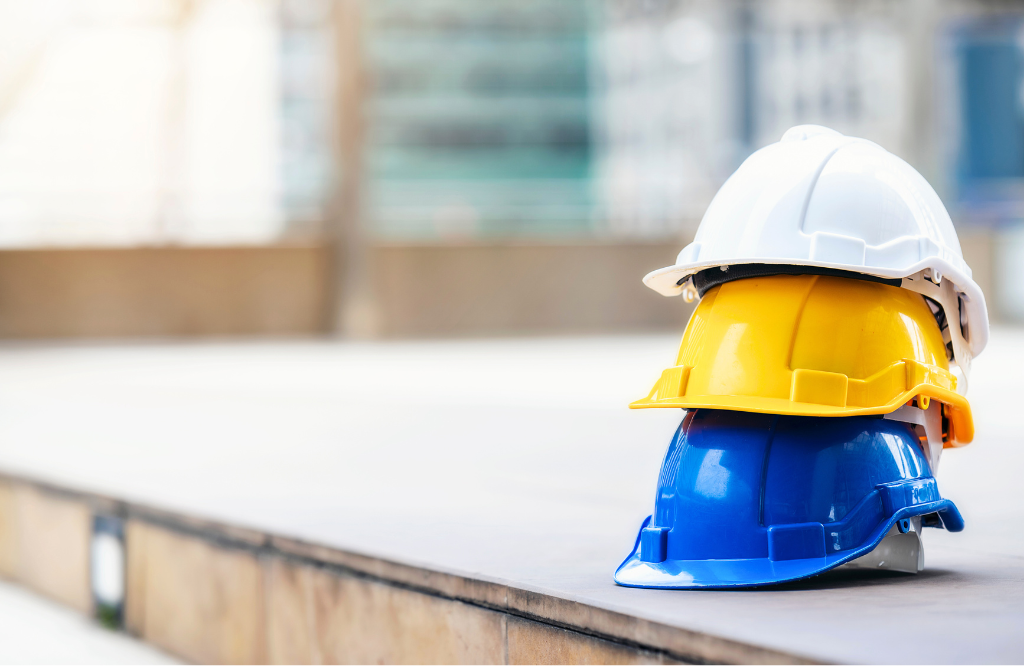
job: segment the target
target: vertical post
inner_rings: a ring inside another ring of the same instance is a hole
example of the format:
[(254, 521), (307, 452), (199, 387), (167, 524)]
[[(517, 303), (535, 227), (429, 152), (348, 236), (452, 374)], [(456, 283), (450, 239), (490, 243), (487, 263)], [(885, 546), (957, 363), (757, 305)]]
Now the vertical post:
[(171, 28), (169, 74), (163, 112), (164, 137), (161, 149), (159, 172), (159, 195), (156, 221), (156, 239), (163, 244), (174, 243), (176, 233), (181, 229), (185, 191), (185, 143), (187, 139), (186, 109), (189, 93), (189, 68), (187, 48), (187, 33), (199, 9), (194, 0), (179, 0), (173, 4), (169, 23)]
[[(747, 0), (736, 6), (735, 12), (738, 40), (737, 66), (734, 70), (737, 74), (738, 121), (737, 128), (743, 154), (737, 164), (756, 148), (756, 106), (758, 102), (756, 91), (757, 81), (755, 69), (756, 65), (754, 37), (755, 29), (755, 9)], [(736, 167), (732, 163), (729, 168)]]
[(336, 122), (334, 136), (335, 182), (329, 217), (329, 230), (332, 249), (332, 265), (329, 304), (329, 327), (333, 332), (348, 337), (363, 338), (376, 336), (377, 325), (370, 270), (369, 244), (363, 218), (363, 199), (364, 177), (363, 153), (366, 130), (365, 103), (367, 84), (363, 46), (363, 0), (335, 0), (333, 18), (335, 49), (335, 106)]
[(906, 139), (903, 148), (906, 152), (905, 158), (932, 183), (944, 182), (946, 174), (938, 173), (939, 155), (936, 146), (935, 82), (936, 32), (939, 28), (939, 12), (934, 0), (916, 0), (902, 8), (906, 29), (906, 78), (909, 88), (906, 116), (903, 120)]

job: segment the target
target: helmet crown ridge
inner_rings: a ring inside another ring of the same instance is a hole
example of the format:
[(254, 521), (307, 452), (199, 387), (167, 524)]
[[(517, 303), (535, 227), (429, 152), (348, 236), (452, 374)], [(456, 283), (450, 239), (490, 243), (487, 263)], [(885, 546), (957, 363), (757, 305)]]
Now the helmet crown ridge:
[(796, 141), (801, 141), (818, 136), (825, 136), (842, 137), (843, 135), (836, 131), (821, 125), (808, 124), (804, 125), (795, 126), (786, 131), (780, 140), (780, 143), (784, 143)]
[[(810, 236), (822, 232), (858, 239), (878, 257), (863, 257), (868, 263), (892, 263), (916, 261), (921, 249), (899, 239), (911, 239), (919, 245), (922, 238), (929, 239), (938, 246), (924, 249), (938, 254), (970, 276), (971, 270), (963, 261), (961, 247), (951, 219), (935, 191), (921, 175), (902, 159), (867, 141), (857, 141), (837, 150), (823, 166), (809, 197), (802, 225), (802, 232)], [(891, 243), (899, 244), (900, 251), (909, 254), (906, 258), (899, 257), (892, 247), (885, 247)], [(860, 220), (871, 220), (872, 224), (862, 224)]]

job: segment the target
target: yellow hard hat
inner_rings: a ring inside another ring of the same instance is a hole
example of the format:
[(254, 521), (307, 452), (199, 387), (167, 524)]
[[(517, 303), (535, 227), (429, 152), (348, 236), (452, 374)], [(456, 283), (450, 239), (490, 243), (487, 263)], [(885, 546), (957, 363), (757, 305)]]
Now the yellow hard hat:
[(938, 325), (923, 296), (906, 289), (870, 281), (819, 275), (776, 275), (726, 282), (707, 291), (693, 314), (684, 333), (675, 367), (667, 368), (647, 398), (631, 403), (631, 408), (707, 408), (790, 415), (833, 416), (887, 414), (914, 400), (924, 409), (931, 398), (943, 404), (943, 439), (947, 447), (968, 444), (974, 437), (973, 419), (967, 400), (955, 391), (957, 379), (949, 370), (946, 349)]

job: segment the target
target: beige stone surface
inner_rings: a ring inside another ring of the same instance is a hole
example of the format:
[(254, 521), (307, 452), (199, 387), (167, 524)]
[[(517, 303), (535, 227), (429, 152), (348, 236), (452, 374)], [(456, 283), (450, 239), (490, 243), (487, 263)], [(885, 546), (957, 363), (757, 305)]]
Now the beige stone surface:
[(0, 480), (0, 576), (8, 578), (15, 578), (17, 574), (17, 562), (19, 546), (17, 536), (14, 486), (10, 481)]
[(84, 613), (90, 612), (92, 605), (89, 575), (89, 552), (92, 512), (85, 503), (50, 493), (27, 484), (18, 484), (14, 487), (15, 509), (15, 529), (17, 533), (17, 579), (31, 588)]
[(504, 607), (510, 597), (507, 583), (480, 579), (445, 571), (421, 567), (287, 538), (271, 536), (268, 541), (275, 550), (291, 555), (360, 572), (378, 578), (436, 593), (442, 596), (460, 599), (469, 599), (489, 606)]
[(309, 566), (292, 564), (279, 558), (268, 558), (265, 562), (266, 589), (267, 593), (266, 618), (267, 661), (273, 664), (301, 664), (314, 663), (315, 627), (312, 586), (312, 572)]
[(584, 628), (590, 631), (671, 653), (699, 663), (744, 663), (771, 664), (808, 663), (802, 657), (781, 651), (768, 649), (723, 639), (712, 635), (651, 621), (637, 615), (631, 615), (532, 590), (509, 587), (508, 608), (512, 611), (565, 626)]
[(666, 660), (663, 655), (604, 640), (572, 631), (516, 617), (510, 617), (507, 622), (508, 664), (651, 664), (678, 663)]
[(145, 528), (143, 543), (144, 557), (142, 579), (143, 601), (141, 637), (192, 661), (203, 663), (259, 663), (265, 661), (264, 636), (263, 573), (255, 555), (249, 552), (220, 547), (189, 536), (150, 525)]
[(266, 532), (236, 524), (228, 523), (203, 517), (197, 515), (165, 510), (150, 505), (144, 506), (132, 506), (132, 512), (138, 522), (155, 525), (172, 524), (181, 528), (185, 532), (198, 534), (209, 535), (214, 539), (226, 541), (256, 548), (264, 546), (269, 541)]
[(131, 634), (142, 635), (144, 628), (145, 609), (146, 549), (145, 541), (148, 528), (145, 523), (135, 520), (128, 520), (125, 525), (126, 579), (124, 616), (125, 627)]
[(313, 588), (318, 658), (324, 663), (425, 663), (496, 664), (505, 662), (505, 615), (475, 606), (320, 569), (313, 573)]

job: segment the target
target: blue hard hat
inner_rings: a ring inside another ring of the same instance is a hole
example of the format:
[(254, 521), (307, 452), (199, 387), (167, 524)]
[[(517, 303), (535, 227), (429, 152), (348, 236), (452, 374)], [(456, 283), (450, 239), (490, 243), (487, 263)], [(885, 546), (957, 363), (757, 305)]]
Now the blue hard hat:
[(921, 515), (923, 525), (961, 531), (965, 523), (953, 502), (941, 498), (935, 480), (910, 424), (868, 415), (837, 418), (789, 416), (714, 410), (696, 410), (687, 412), (674, 437), (661, 468), (654, 514), (643, 523), (632, 553), (616, 570), (615, 581), (624, 586), (662, 588), (704, 588), (754, 586), (783, 582), (815, 575), (861, 556), (874, 549), (893, 526)]

